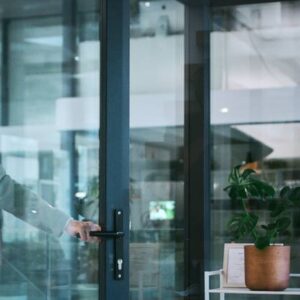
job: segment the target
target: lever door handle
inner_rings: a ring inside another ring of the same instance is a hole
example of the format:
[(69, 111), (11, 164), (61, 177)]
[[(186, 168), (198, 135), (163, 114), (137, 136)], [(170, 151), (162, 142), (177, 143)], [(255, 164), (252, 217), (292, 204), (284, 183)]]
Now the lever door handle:
[[(124, 232), (118, 231), (90, 231), (89, 234), (92, 237), (97, 237), (109, 239), (109, 238), (116, 239), (120, 238), (124, 236)], [(76, 235), (77, 238), (80, 238), (80, 234), (78, 232)]]
[(124, 232), (120, 231), (91, 231), (90, 230), (89, 235), (93, 237), (110, 238), (119, 238), (124, 236)]
[[(124, 251), (123, 253), (124, 247), (123, 248), (124, 240), (123, 238), (125, 234), (124, 232), (123, 221), (123, 211), (119, 209), (117, 209), (113, 211), (114, 217), (114, 231), (90, 231), (89, 234), (92, 237), (98, 237), (102, 239), (113, 239), (114, 247), (114, 276), (115, 280), (122, 280), (124, 275), (124, 269), (123, 265), (124, 261)], [(80, 238), (80, 234), (78, 233), (77, 232), (76, 237)]]

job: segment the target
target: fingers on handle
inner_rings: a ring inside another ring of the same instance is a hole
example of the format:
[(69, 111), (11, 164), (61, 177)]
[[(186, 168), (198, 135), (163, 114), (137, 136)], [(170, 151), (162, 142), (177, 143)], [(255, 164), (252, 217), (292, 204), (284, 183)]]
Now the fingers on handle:
[(78, 222), (77, 225), (77, 230), (76, 237), (81, 239), (83, 241), (96, 242), (100, 242), (101, 240), (100, 238), (96, 237), (91, 237), (89, 234), (90, 231), (96, 231), (101, 230), (101, 226), (98, 225), (89, 221), (84, 221), (86, 222)]
[(87, 240), (89, 236), (88, 232), (88, 228), (84, 225), (82, 225), (81, 227), (80, 225), (79, 232), (80, 236), (82, 240), (86, 241)]

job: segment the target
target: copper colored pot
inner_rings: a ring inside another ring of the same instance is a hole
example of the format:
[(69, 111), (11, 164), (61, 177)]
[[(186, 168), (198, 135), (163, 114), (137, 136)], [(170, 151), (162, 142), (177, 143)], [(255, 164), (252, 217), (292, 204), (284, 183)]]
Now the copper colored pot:
[(290, 261), (290, 246), (271, 245), (261, 251), (252, 245), (246, 245), (245, 248), (245, 282), (247, 287), (252, 290), (261, 290), (278, 291), (283, 290), (287, 288), (289, 283)]

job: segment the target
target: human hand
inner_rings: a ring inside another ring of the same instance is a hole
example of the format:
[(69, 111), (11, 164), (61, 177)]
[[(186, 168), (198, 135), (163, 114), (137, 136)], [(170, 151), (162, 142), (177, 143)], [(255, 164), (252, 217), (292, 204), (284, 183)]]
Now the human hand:
[(99, 225), (89, 221), (84, 221), (70, 220), (66, 226), (65, 228), (65, 232), (70, 235), (73, 236), (78, 236), (82, 241), (91, 242), (97, 242), (101, 241), (101, 239), (97, 237), (91, 237), (89, 234), (90, 231), (101, 231), (101, 227)]

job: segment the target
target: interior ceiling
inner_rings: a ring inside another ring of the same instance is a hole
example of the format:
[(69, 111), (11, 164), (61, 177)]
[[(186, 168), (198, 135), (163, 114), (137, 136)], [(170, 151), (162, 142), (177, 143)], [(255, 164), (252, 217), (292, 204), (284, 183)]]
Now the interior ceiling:
[(256, 140), (264, 144), (274, 150), (265, 158), (268, 159), (300, 159), (300, 153), (299, 151), (300, 147), (300, 142), (299, 138), (300, 132), (300, 123), (283, 123), (279, 124), (263, 124), (243, 125), (233, 126), (237, 129), (245, 134), (250, 137), (255, 137)]
[[(24, 0), (9, 0), (11, 1), (4, 0), (0, 0), (0, 12), (2, 18), (18, 18), (29, 17), (49, 15), (53, 15), (60, 14), (62, 6), (63, 1), (55, 0), (48, 1), (30, 0), (22, 1)], [(44, 7), (47, 6), (47, 9)]]
[(177, 127), (162, 127), (140, 128), (131, 128), (130, 133), (130, 138), (133, 143), (145, 144), (149, 143), (154, 144), (164, 145), (166, 147), (179, 147), (183, 145), (184, 135), (184, 130), (182, 125)]
[[(5, 19), (16, 18), (25, 18), (41, 16), (58, 15), (62, 14), (62, 9), (64, 2), (67, 3), (67, 1), (61, 0), (50, 0), (46, 1), (36, 0), (8, 0), (0, 0), (0, 17)], [(73, 3), (77, 3), (77, 11), (82, 12), (87, 12), (92, 11), (99, 10), (99, 4), (100, 0), (67, 0)]]

